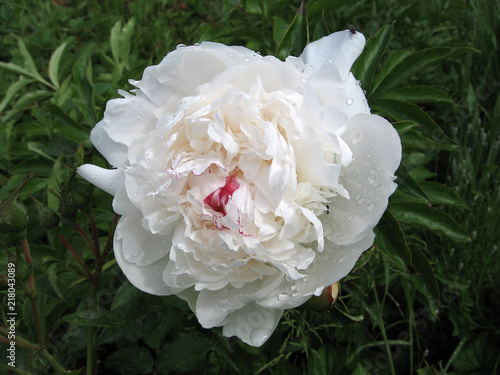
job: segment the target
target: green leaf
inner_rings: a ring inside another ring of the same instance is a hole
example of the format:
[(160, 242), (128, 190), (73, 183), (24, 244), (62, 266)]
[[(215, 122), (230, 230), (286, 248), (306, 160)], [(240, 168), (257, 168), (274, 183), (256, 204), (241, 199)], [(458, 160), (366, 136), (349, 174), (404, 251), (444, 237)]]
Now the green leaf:
[(30, 106), (37, 102), (42, 101), (47, 98), (52, 94), (45, 90), (38, 90), (29, 92), (24, 95), (14, 104), (12, 109), (7, 112), (2, 119), (2, 122), (6, 123), (15, 117), (19, 113), (26, 109)]
[(129, 57), (128, 59), (131, 43), (131, 39), (134, 32), (135, 24), (136, 22), (134, 17), (132, 17), (123, 28), (121, 31), (119, 39), (120, 41), (119, 47), (119, 51), (120, 61), (126, 69), (129, 69)]
[(73, 168), (75, 169), (79, 167), (84, 164), (84, 147), (83, 142), (81, 142), (77, 149), (75, 153)]
[(363, 87), (367, 88), (368, 92), (371, 85), (372, 78), (378, 66), (383, 55), (387, 50), (389, 43), (392, 38), (393, 25), (386, 25), (379, 30), (375, 36), (367, 40), (365, 48), (353, 66), (352, 71), (354, 76), (361, 81)]
[(433, 269), (424, 253), (416, 246), (413, 244), (409, 246), (412, 257), (412, 264), (417, 274), (410, 277), (420, 292), (426, 296), (432, 313), (436, 315), (438, 311), (440, 302), (439, 295), (440, 295), (437, 281)]
[(124, 375), (148, 374), (153, 372), (154, 360), (151, 351), (147, 348), (143, 346), (135, 346), (121, 349), (114, 352), (104, 360), (106, 368), (117, 372)]
[(374, 99), (370, 101), (370, 106), (372, 110), (376, 110), (388, 115), (395, 119), (397, 121), (401, 121), (406, 120), (414, 122), (433, 132), (433, 134), (438, 139), (445, 139), (447, 138), (441, 129), (428, 114), (415, 104), (398, 100), (384, 99)]
[(436, 102), (444, 103), (453, 104), (453, 102), (448, 95), (444, 92), (435, 88), (428, 86), (410, 86), (412, 87), (407, 87), (395, 89), (383, 93), (376, 98), (384, 99), (388, 99), (408, 102), (415, 103), (438, 103)]
[(92, 126), (96, 124), (96, 119), (93, 92), (93, 87), (91, 81), (91, 75), (92, 67), (90, 59), (88, 55), (84, 55), (75, 62), (73, 69), (73, 75), (74, 79), (72, 84), (73, 100), (82, 113), (88, 124)]
[(334, 10), (335, 10), (341, 6), (346, 4), (348, 2), (345, 0), (318, 0), (311, 3), (308, 7), (308, 15), (311, 20), (318, 18), (322, 16), (324, 12), (328, 12)]
[(394, 216), (389, 210), (386, 210), (375, 230), (377, 236), (376, 239), (377, 248), (392, 259), (395, 263), (401, 266), (401, 262), (398, 260), (402, 260), (406, 266), (412, 266), (412, 256), (404, 234), (399, 223)]
[(52, 54), (49, 63), (49, 76), (51, 81), (57, 89), (59, 86), (59, 78), (58, 80), (59, 72), (59, 67), (62, 55), (67, 44), (67, 42), (63, 42)]
[(464, 201), (451, 189), (446, 185), (434, 182), (422, 181), (420, 185), (433, 204), (438, 204), (451, 205), (463, 207), (467, 207)]
[(157, 371), (161, 374), (175, 372), (186, 373), (184, 372), (194, 371), (201, 368), (205, 362), (204, 357), (210, 348), (211, 344), (199, 334), (182, 332), (175, 340), (169, 342), (161, 349)]
[(65, 301), (65, 299), (63, 293), (62, 293), (58, 284), (58, 279), (57, 275), (60, 270), (60, 265), (57, 263), (52, 263), (48, 268), (46, 272), (45, 272), (48, 278), (50, 283), (58, 297), (63, 300)]
[(291, 55), (294, 56), (299, 56), (302, 52), (307, 44), (309, 39), (308, 32), (308, 27), (307, 14), (304, 0), (302, 2), (292, 22), (281, 39), (275, 54), (276, 57), (282, 60)]
[(118, 67), (120, 63), (120, 42), (121, 24), (121, 20), (118, 20), (114, 25), (110, 33), (110, 45), (113, 58), (113, 59)]
[(451, 47), (433, 47), (427, 49), (409, 54), (403, 59), (392, 66), (392, 68), (373, 90), (372, 95), (375, 96), (375, 92), (385, 92), (395, 87), (424, 68), (427, 65), (453, 56), (458, 54), (465, 53), (476, 52), (474, 48), (462, 47), (453, 48)]
[(402, 192), (422, 200), (426, 202), (430, 202), (428, 197), (418, 183), (413, 178), (410, 174), (405, 164), (401, 163), (396, 173), (397, 177), (396, 181), (398, 185), (397, 192)]
[(118, 315), (109, 311), (101, 309), (102, 310), (96, 310), (91, 309), (87, 310), (84, 310), (71, 314), (65, 316), (61, 319), (66, 322), (71, 323), (82, 326), (90, 326), (110, 328), (119, 328), (125, 324), (125, 319)]
[(396, 130), (397, 130), (399, 135), (401, 135), (405, 133), (409, 130), (415, 127), (418, 127), (418, 124), (412, 121), (407, 120), (403, 120), (403, 121), (394, 122), (393, 125)]
[(24, 66), (28, 72), (30, 72), (34, 78), (38, 80), (38, 81), (47, 85), (51, 87), (53, 87), (50, 83), (45, 80), (40, 74), (37, 69), (35, 63), (24, 42), (22, 39), (18, 38), (18, 44), (19, 50), (24, 59)]
[(420, 131), (419, 131), (413, 129), (401, 135), (401, 140), (404, 150), (414, 149), (426, 151), (427, 150), (442, 150), (455, 151), (459, 149), (459, 147), (450, 142), (447, 142), (438, 136), (437, 141), (426, 136)]
[(470, 241), (470, 237), (466, 230), (459, 225), (447, 214), (427, 204), (421, 203), (391, 203), (390, 208), (396, 218), (401, 222), (412, 224), (417, 224), (427, 228), (432, 231), (442, 233), (457, 242), (465, 242)]
[(53, 133), (59, 135), (76, 143), (79, 144), (83, 142), (85, 147), (92, 147), (89, 138), (89, 132), (88, 128), (76, 121), (62, 110), (58, 105), (50, 104), (46, 106), (53, 118), (52, 124), (52, 129)]
[(0, 104), (0, 112), (1, 112), (5, 109), (12, 99), (22, 88), (31, 83), (35, 81), (31, 79), (20, 79), (20, 80), (16, 82), (9, 86), (1, 103)]

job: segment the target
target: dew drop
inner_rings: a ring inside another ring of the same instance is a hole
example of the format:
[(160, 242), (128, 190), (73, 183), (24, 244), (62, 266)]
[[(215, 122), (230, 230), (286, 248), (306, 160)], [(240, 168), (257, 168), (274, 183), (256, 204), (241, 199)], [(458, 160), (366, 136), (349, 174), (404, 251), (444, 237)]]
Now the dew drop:
[(183, 44), (178, 44), (176, 47), (176, 49), (178, 49), (182, 47), (185, 47), (187, 45)]
[(139, 115), (136, 116), (137, 119), (140, 119), (141, 117), (140, 113)]
[(231, 53), (228, 53), (229, 58), (230, 57), (231, 57), (235, 56)]
[(349, 105), (353, 104), (353, 99), (350, 97), (349, 96), (346, 100), (347, 105)]
[(200, 43), (195, 43), (194, 46), (200, 46)]
[(363, 100), (362, 103), (362, 105), (366, 107), (367, 105), (368, 107), (368, 104), (366, 100)]
[(369, 213), (370, 212), (372, 211), (374, 207), (373, 203), (371, 203), (367, 205), (366, 209)]

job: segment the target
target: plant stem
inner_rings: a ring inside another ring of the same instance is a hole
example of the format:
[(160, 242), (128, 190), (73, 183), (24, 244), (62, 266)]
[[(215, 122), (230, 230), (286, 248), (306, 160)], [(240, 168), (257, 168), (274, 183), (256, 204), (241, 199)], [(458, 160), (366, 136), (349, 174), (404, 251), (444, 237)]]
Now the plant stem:
[[(37, 334), (39, 345), (42, 346), (44, 342), (44, 339), (42, 334), (38, 311), (35, 300), (36, 298), (36, 291), (34, 279), (34, 273), (32, 269), (28, 280), (29, 290), (29, 296), (31, 304), (35, 326)], [(32, 259), (29, 244), (26, 238), (21, 239), (21, 245), (23, 249), (26, 261), (32, 267)]]
[(5, 364), (5, 368), (10, 372), (7, 373), (12, 373), (24, 375), (32, 375), (34, 374), (30, 372), (22, 369), (6, 365)]
[[(87, 340), (87, 366), (86, 375), (93, 375), (95, 356), (94, 338), (95, 334), (95, 327), (89, 325), (88, 329)], [(96, 287), (98, 275), (98, 269), (100, 268), (100, 264), (96, 265), (96, 270), (94, 275), (93, 280), (90, 280), (89, 305), (88, 303), (89, 309), (95, 309), (95, 301)]]
[(66, 239), (61, 234), (57, 234), (58, 237), (68, 249), (75, 258), (82, 268), (85, 273), (85, 274), (90, 281), (92, 277), (92, 276), (87, 266), (80, 255), (76, 252)]
[(97, 229), (93, 216), (91, 212), (90, 211), (87, 215), (88, 219), (89, 219), (94, 243), (94, 248), (95, 252), (94, 254), (96, 258), (101, 256), (100, 250), (99, 241), (97, 230)]
[(396, 375), (391, 350), (390, 352), (390, 347), (386, 333), (385, 327), (382, 315), (382, 307), (379, 301), (378, 295), (376, 291), (376, 288), (373, 288), (374, 292), (375, 299), (378, 307), (380, 311), (379, 316), (379, 321), (382, 335), (385, 343), (385, 347), (387, 352), (388, 357), (392, 375)]

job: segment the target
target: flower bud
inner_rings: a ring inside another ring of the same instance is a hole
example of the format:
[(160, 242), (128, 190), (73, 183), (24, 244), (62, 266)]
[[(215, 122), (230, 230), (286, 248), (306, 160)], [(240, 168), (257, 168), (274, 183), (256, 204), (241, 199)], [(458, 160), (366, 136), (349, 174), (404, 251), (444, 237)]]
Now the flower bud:
[(25, 233), (28, 225), (28, 215), (26, 207), (14, 197), (10, 199), (1, 207), (0, 212), (0, 230), (11, 233), (16, 234), (21, 234)]
[(74, 206), (79, 209), (84, 210), (90, 204), (91, 200), (92, 188), (87, 182), (83, 181), (78, 181), (72, 178), (70, 181), (70, 190), (73, 201)]
[(334, 305), (338, 298), (339, 292), (339, 281), (333, 284), (324, 288), (322, 292), (319, 296), (313, 296), (301, 306), (303, 309), (317, 311), (324, 311), (330, 309)]
[(44, 229), (52, 229), (58, 226), (60, 220), (59, 216), (55, 211), (48, 207), (42, 204), (37, 200), (34, 197), (30, 196), (37, 208), (38, 212), (38, 218), (41, 225)]
[(16, 276), (22, 283), (27, 282), (29, 278), (32, 273), (32, 265), (29, 264), (21, 254), (18, 254), (16, 258)]

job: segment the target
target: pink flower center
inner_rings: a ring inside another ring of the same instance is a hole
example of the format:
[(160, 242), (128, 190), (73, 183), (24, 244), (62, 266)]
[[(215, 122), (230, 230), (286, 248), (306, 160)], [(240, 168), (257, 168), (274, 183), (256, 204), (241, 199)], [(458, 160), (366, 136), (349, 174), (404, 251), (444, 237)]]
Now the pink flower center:
[(226, 178), (226, 181), (224, 186), (216, 190), (210, 194), (204, 199), (204, 203), (211, 207), (215, 211), (221, 213), (225, 216), (227, 213), (225, 207), (235, 190), (237, 190), (240, 186), (235, 177), (231, 176)]

